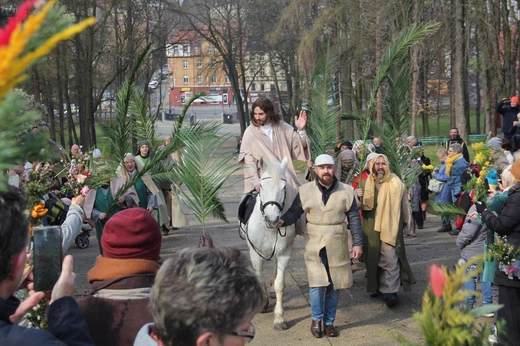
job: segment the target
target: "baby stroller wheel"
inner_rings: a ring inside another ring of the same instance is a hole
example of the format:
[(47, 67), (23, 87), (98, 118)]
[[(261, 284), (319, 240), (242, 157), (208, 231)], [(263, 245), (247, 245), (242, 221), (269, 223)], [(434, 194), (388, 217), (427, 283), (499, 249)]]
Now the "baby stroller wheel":
[(84, 249), (88, 247), (89, 245), (89, 237), (88, 233), (81, 233), (75, 238), (75, 242), (77, 246), (81, 249)]

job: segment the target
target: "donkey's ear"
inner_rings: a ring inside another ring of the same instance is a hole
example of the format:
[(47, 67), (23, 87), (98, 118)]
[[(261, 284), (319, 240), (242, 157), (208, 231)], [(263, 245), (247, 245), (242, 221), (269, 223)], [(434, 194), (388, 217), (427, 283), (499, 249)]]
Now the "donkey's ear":
[(288, 164), (288, 160), (287, 156), (284, 156), (283, 161), (282, 159), (281, 166), (282, 170), (285, 170)]

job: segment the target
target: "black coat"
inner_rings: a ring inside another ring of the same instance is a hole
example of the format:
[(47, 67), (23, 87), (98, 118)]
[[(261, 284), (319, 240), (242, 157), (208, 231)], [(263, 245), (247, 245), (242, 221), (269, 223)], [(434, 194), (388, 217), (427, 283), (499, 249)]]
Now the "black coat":
[(504, 100), (502, 100), (497, 103), (496, 112), (502, 115), (502, 132), (504, 133), (504, 137), (509, 139), (513, 136), (508, 133), (513, 125), (513, 121), (517, 119), (517, 114), (520, 113), (520, 109), (518, 106), (512, 107), (509, 105), (504, 105)]
[(50, 305), (46, 312), (48, 320), (48, 331), (28, 328), (12, 324), (9, 318), (16, 310), (20, 303), (18, 299), (11, 296), (8, 300), (0, 298), (0, 345), (4, 346), (37, 345), (94, 345), (93, 341), (90, 337), (87, 324), (80, 310), (78, 305), (72, 297), (63, 297), (57, 300)]
[[(507, 236), (508, 243), (513, 244), (517, 251), (520, 247), (520, 213), (518, 212), (520, 209), (520, 184), (517, 184), (509, 190), (508, 196), (498, 216), (494, 214), (488, 209), (484, 210), (481, 215), (483, 221), (485, 222), (489, 229), (495, 232), (501, 236)], [(514, 277), (510, 279), (502, 272), (498, 270), (495, 273), (495, 283), (509, 287), (520, 287), (520, 279)]]

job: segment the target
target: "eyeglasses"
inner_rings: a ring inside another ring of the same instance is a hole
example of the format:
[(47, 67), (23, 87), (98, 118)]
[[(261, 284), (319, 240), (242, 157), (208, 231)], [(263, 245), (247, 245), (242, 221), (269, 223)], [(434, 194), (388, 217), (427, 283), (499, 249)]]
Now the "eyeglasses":
[(242, 337), (251, 339), (250, 340), (246, 342), (248, 343), (250, 342), (254, 339), (256, 332), (255, 328), (253, 324), (254, 323), (250, 323), (250, 326), (246, 333), (237, 332), (233, 331), (229, 332), (225, 332), (224, 334)]

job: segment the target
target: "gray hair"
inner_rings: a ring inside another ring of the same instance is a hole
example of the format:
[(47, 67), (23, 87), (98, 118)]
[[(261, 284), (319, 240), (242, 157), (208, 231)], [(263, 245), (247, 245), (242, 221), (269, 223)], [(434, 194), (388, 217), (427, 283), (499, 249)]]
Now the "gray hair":
[(406, 142), (413, 141), (415, 143), (417, 143), (417, 138), (414, 136), (409, 136), (406, 138)]
[(454, 143), (449, 146), (451, 148), (452, 148), (454, 152), (458, 153), (462, 153), (463, 152), (463, 148), (461, 144), (458, 143)]
[(248, 258), (238, 250), (233, 248), (204, 248), (186, 248), (175, 254), (163, 264), (157, 274), (150, 296), (150, 308), (154, 323), (154, 332), (165, 345), (195, 345), (198, 337), (204, 333), (210, 331), (222, 337), (228, 332), (234, 330), (248, 318), (252, 317), (261, 310), (263, 303), (262, 288), (258, 279)]

